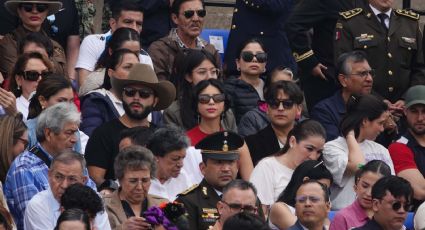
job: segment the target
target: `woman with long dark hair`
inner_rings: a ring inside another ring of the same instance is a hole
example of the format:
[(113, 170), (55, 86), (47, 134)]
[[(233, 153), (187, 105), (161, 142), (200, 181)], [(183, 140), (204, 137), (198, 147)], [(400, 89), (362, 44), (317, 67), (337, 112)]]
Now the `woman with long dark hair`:
[(389, 166), (394, 174), (394, 166), (388, 151), (385, 147), (375, 142), (376, 137), (384, 130), (383, 126), (389, 115), (388, 106), (383, 101), (372, 95), (360, 95), (362, 96), (351, 95), (347, 103), (347, 111), (340, 123), (341, 136), (331, 141), (326, 143), (323, 153), (323, 156), (326, 167), (331, 171), (334, 176), (334, 183), (331, 187), (331, 192), (332, 210), (338, 210), (344, 208), (354, 202), (355, 198), (355, 194), (352, 188), (355, 183), (354, 175), (358, 169), (358, 164), (364, 164), (372, 160), (382, 160)]

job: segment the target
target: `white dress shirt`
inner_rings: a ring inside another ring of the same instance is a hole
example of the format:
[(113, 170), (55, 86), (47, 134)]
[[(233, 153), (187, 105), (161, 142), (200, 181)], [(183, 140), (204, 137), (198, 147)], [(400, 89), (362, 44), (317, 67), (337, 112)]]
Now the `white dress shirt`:
[[(61, 214), (59, 202), (55, 199), (52, 192), (50, 188), (36, 194), (28, 203), (25, 213), (24, 218), (24, 230), (52, 230), (56, 227), (57, 220)], [(94, 221), (94, 226), (99, 230), (111, 230), (111, 229), (106, 211), (97, 214)]]

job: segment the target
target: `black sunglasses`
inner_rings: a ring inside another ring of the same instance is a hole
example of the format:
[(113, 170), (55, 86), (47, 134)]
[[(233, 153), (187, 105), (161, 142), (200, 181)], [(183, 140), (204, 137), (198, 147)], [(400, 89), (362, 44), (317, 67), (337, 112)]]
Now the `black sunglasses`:
[(24, 9), (27, 12), (32, 12), (34, 5), (36, 10), (36, 11), (41, 13), (46, 11), (48, 8), (48, 4), (32, 3), (23, 3), (19, 4), (19, 7)]
[(272, 109), (278, 109), (281, 103), (283, 107), (285, 109), (290, 109), (294, 106), (295, 102), (291, 100), (287, 99), (288, 100), (281, 100), (275, 99), (273, 100), (268, 100), (267, 103)]
[(392, 209), (395, 211), (401, 210), (400, 209), (402, 206), (403, 208), (406, 212), (409, 212), (411, 210), (412, 206), (411, 204), (407, 203), (402, 204), (400, 201), (396, 201), (398, 202), (394, 202), (392, 205)]
[(21, 73), (24, 79), (24, 80), (33, 81), (38, 81), (40, 77), (43, 78), (44, 78), (52, 73), (48, 71), (44, 71), (40, 73), (36, 71), (32, 70), (28, 71), (25, 71)]
[(154, 94), (153, 92), (147, 89), (142, 89), (144, 88), (139, 89), (128, 87), (124, 88), (123, 89), (124, 94), (128, 97), (134, 97), (136, 94), (137, 93), (139, 94), (140, 98), (146, 99), (150, 97), (150, 96)]
[(198, 97), (198, 102), (202, 104), (208, 104), (212, 98), (214, 102), (217, 103), (223, 102), (225, 99), (225, 95), (223, 94), (216, 94), (212, 95), (204, 94), (200, 94)]
[(202, 18), (206, 16), (206, 11), (205, 9), (202, 9), (198, 10), (187, 10), (183, 12), (183, 14), (185, 17), (185, 18), (189, 19), (193, 17), (195, 13), (200, 17)]
[(252, 213), (256, 213), (257, 209), (257, 207), (249, 205), (245, 205), (234, 203), (228, 203), (222, 200), (221, 202), (225, 204), (231, 209), (236, 210), (240, 212), (244, 211), (245, 212)]
[(241, 51), (241, 56), (242, 60), (246, 62), (251, 62), (255, 56), (256, 60), (257, 58), (257, 62), (261, 63), (265, 63), (267, 60), (267, 54), (263, 52), (258, 53), (254, 54), (253, 52), (247, 51), (243, 51), (242, 53)]

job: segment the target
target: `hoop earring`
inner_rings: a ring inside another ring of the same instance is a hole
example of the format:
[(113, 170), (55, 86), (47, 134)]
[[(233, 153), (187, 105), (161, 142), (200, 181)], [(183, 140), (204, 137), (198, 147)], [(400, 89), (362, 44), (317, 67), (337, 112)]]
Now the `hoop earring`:
[(20, 85), (17, 85), (17, 89), (18, 91), (21, 90)]

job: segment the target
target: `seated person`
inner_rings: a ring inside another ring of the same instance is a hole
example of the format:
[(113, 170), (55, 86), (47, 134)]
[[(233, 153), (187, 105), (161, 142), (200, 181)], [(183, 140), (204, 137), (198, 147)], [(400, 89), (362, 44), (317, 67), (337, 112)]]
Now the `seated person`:
[(136, 127), (128, 129), (123, 130), (121, 133), (119, 148), (120, 151), (125, 148), (134, 145), (138, 145), (144, 147), (146, 147), (147, 142), (148, 144), (149, 137), (153, 134), (153, 130), (152, 130), (147, 127), (143, 127), (139, 126), (141, 127)]
[(154, 42), (149, 46), (148, 53), (151, 55), (154, 66), (154, 68), (159, 80), (168, 80), (175, 82), (171, 77), (172, 70), (177, 54), (187, 49), (204, 49), (213, 55), (216, 63), (220, 66), (220, 55), (213, 45), (209, 44), (204, 40), (200, 38), (200, 36), (204, 22), (204, 17), (206, 16), (206, 12), (203, 0), (176, 0), (172, 2), (171, 9), (171, 18), (174, 24), (176, 24), (176, 28), (171, 29), (169, 35)]
[(62, 212), (58, 219), (56, 226), (53, 230), (67, 230), (71, 228), (77, 228), (83, 230), (88, 230), (92, 229), (88, 214), (82, 210), (80, 209), (69, 209)]
[(341, 121), (340, 127), (342, 135), (336, 139), (326, 143), (323, 153), (323, 158), (326, 166), (331, 172), (334, 177), (334, 182), (331, 189), (332, 210), (339, 210), (346, 207), (355, 201), (355, 193), (353, 189), (355, 182), (355, 174), (358, 169), (358, 164), (364, 164), (372, 160), (383, 160), (391, 169), (391, 171), (394, 175), (394, 166), (388, 151), (385, 147), (375, 142), (376, 137), (384, 130), (384, 123), (389, 115), (388, 106), (383, 101), (372, 95), (363, 95), (359, 96), (351, 95), (347, 105), (347, 112)]
[(227, 230), (242, 229), (247, 230), (270, 230), (270, 229), (265, 223), (263, 219), (256, 214), (248, 213), (250, 212), (244, 212), (244, 211), (236, 214), (230, 217), (224, 222), (222, 230)]
[(356, 172), (354, 190), (356, 194), (356, 199), (354, 203), (341, 210), (337, 212), (332, 221), (329, 229), (331, 230), (350, 229), (364, 225), (367, 221), (373, 217), (371, 189), (376, 182), (378, 180), (383, 177), (391, 175), (391, 170), (389, 166), (382, 161), (378, 160), (372, 160), (365, 165), (360, 167), (360, 169)]
[[(296, 193), (301, 184), (305, 181), (311, 179), (316, 180), (325, 185), (328, 189), (332, 183), (333, 179), (331, 174), (328, 169), (324, 166), (323, 161), (307, 160), (301, 164), (295, 169), (290, 181), (284, 191), (282, 191), (278, 198), (276, 202), (271, 206), (269, 216), (269, 226), (273, 229), (286, 229), (295, 224), (297, 220), (295, 213), (295, 203)], [(326, 221), (326, 225), (329, 226), (329, 221)]]
[[(249, 111), (242, 116), (240, 121), (238, 125), (238, 132), (241, 136), (245, 137), (256, 133), (267, 126), (270, 122), (269, 118), (267, 115), (267, 107), (265, 102), (258, 102), (258, 106), (255, 108)], [(271, 73), (269, 77), (267, 77), (265, 85), (263, 91), (265, 92), (270, 85), (270, 84), (274, 83), (278, 81), (293, 81), (293, 75), (292, 71), (288, 68), (282, 67), (276, 67)]]
[(232, 216), (238, 213), (243, 212), (254, 214), (258, 215), (257, 198), (256, 193), (256, 189), (252, 183), (242, 180), (236, 179), (227, 184), (223, 189), (223, 193), (221, 199), (217, 204), (217, 209), (220, 216), (216, 222), (212, 229), (217, 230), (223, 230), (223, 224)]
[(264, 101), (263, 89), (265, 84), (261, 75), (264, 74), (267, 60), (267, 54), (263, 44), (259, 39), (254, 38), (246, 41), (239, 47), (238, 56), (236, 63), (237, 67), (240, 72), (240, 76), (228, 78), (225, 82), (226, 93), (230, 96), (232, 104), (231, 109), (232, 107), (236, 120), (236, 124), (238, 125), (240, 120), (244, 114), (252, 109), (256, 108), (259, 101)]
[(327, 229), (326, 225), (326, 221), (331, 207), (331, 203), (329, 197), (328, 187), (315, 180), (307, 180), (302, 183), (296, 192), (295, 203), (295, 212), (298, 219), (295, 224), (287, 229), (290, 230), (317, 229)]
[(191, 180), (189, 173), (183, 167), (184, 159), (186, 156), (186, 150), (189, 146), (190, 140), (180, 128), (168, 126), (170, 127), (158, 128), (150, 137), (146, 146), (154, 155), (157, 163), (157, 170), (151, 182), (151, 185), (149, 190), (149, 194), (165, 198), (171, 201), (175, 200), (178, 194), (184, 191), (194, 184)]
[(409, 182), (401, 177), (393, 176), (386, 176), (377, 181), (372, 188), (371, 199), (372, 197), (373, 218), (368, 220), (363, 226), (357, 228), (353, 228), (353, 230), (361, 230), (380, 229), (397, 230), (402, 229), (404, 222), (411, 207), (411, 203), (413, 196), (413, 190)]
[(305, 120), (294, 126), (294, 127), (289, 133), (285, 145), (280, 151), (273, 155), (262, 159), (256, 166), (252, 172), (250, 180), (256, 187), (258, 191), (258, 196), (263, 206), (263, 211), (267, 214), (270, 206), (275, 203), (279, 195), (287, 186), (297, 166), (307, 160), (316, 160), (321, 156), (325, 142), (325, 131), (319, 123), (313, 120)]
[(150, 150), (140, 146), (131, 146), (122, 150), (115, 159), (114, 168), (116, 176), (120, 184), (120, 188), (112, 193), (104, 196), (105, 208), (109, 218), (110, 225), (113, 230), (124, 229), (128, 229), (132, 226), (139, 229), (147, 229), (151, 226), (143, 219), (143, 213), (149, 208), (153, 206), (157, 206), (161, 203), (168, 200), (148, 194), (152, 178), (154, 178), (156, 174), (156, 165), (155, 158)]
[(293, 127), (297, 119), (301, 117), (303, 94), (300, 88), (295, 83), (288, 81), (279, 81), (271, 84), (265, 91), (265, 99), (267, 106), (266, 113), (271, 123), (256, 133), (245, 138), (247, 144), (254, 164), (255, 165), (263, 158), (275, 153), (284, 147), (289, 132)]
[[(172, 103), (169, 107), (164, 110), (164, 124), (173, 124), (181, 127), (186, 130), (190, 130), (198, 124), (197, 114), (193, 109), (193, 89), (201, 80), (216, 79), (221, 80), (221, 77), (218, 65), (213, 55), (207, 51), (202, 49), (203, 50), (188, 50), (184, 53), (180, 53), (177, 57), (174, 66), (175, 71), (173, 78), (175, 81), (176, 87), (178, 91), (177, 96), (177, 100)], [(222, 117), (221, 124), (224, 130), (236, 131), (236, 124), (233, 113), (229, 108)]]

